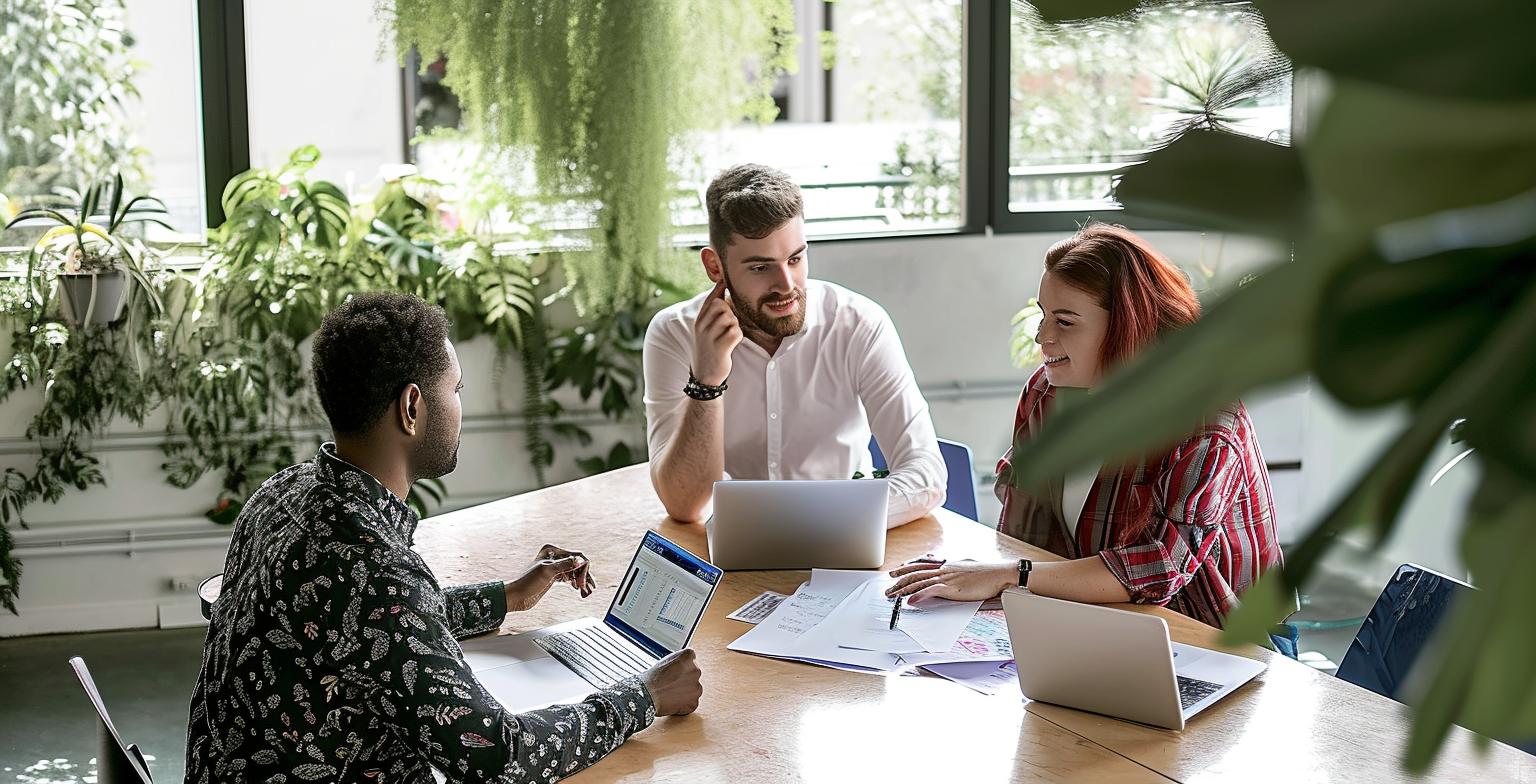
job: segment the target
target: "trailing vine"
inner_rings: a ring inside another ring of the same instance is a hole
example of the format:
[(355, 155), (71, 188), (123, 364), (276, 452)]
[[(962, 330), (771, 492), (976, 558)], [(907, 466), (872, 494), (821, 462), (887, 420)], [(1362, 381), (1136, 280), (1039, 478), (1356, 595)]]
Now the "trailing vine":
[(493, 4), (463, 0), (396, 0), (379, 4), (392, 23), (401, 59), (413, 49), (431, 55), (420, 58), (425, 66), (445, 54), (449, 64), (445, 84), (454, 91), (480, 135), (495, 146), (530, 150), (539, 193), (547, 199), (584, 205), (596, 230), (590, 234), (591, 251), (563, 253), (578, 312), (615, 313), (649, 300), (654, 278), (665, 274), (671, 237), (669, 210), (679, 179), (669, 162), (676, 140), (689, 129), (717, 127), (741, 118), (770, 119), (776, 114), (769, 91), (777, 77), (795, 66), (794, 14), (790, 0), (592, 0), (517, 0)]

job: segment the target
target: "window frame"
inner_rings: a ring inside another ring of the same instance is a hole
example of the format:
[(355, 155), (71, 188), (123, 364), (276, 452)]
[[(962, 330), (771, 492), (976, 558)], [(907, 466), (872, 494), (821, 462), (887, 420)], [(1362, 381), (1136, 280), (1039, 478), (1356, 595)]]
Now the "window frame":
[(250, 169), (250, 145), (244, 0), (196, 0), (196, 27), (201, 124), (200, 134), (206, 228), (211, 230), (223, 224), (222, 194), (227, 183), (236, 175)]
[[(1142, 217), (1118, 207), (1097, 211), (1009, 211), (1008, 143), (1011, 29), (1011, 0), (962, 0), (961, 218), (955, 228), (863, 233), (815, 239), (819, 242), (864, 241), (871, 239), (999, 233), (1072, 232), (1090, 219), (1108, 220), (1140, 230), (1198, 230), (1202, 227)], [(202, 154), (206, 222), (211, 230), (222, 223), (221, 192), (230, 178), (250, 168), (250, 138), (245, 35), (245, 0), (197, 0), (197, 22)], [(402, 99), (408, 95), (415, 57), (408, 57), (402, 71)], [(410, 101), (402, 100), (402, 120), (411, 131)], [(1294, 127), (1298, 100), (1293, 90), (1291, 111)]]

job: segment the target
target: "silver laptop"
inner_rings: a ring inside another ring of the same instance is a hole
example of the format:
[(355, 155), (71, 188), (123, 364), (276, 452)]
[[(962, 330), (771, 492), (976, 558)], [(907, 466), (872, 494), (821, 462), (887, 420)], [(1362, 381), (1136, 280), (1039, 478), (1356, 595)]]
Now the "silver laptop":
[(508, 710), (519, 712), (582, 699), (594, 690), (647, 670), (663, 657), (686, 647), (721, 579), (722, 571), (654, 532), (647, 532), (628, 568), (604, 619), (582, 618), (522, 634), (476, 638), (462, 643), (465, 659), (484, 687)]
[(1172, 642), (1163, 618), (1114, 608), (1041, 597), (1016, 588), (1004, 592), (1003, 602), (1022, 692), (1028, 698), (1170, 729), (1183, 729), (1187, 720), (1264, 671), (1265, 665), (1260, 661)]
[(706, 523), (710, 560), (725, 570), (834, 568), (857, 569), (878, 568), (884, 563), (888, 485), (888, 479), (856, 480), (791, 480), (769, 481), (729, 480), (714, 483), (713, 516)]

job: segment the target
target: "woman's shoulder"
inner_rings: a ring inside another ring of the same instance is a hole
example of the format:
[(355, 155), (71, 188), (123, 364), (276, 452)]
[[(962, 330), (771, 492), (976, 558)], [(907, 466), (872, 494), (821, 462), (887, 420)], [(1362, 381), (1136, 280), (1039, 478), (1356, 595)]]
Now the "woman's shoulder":
[(1171, 450), (1170, 457), (1177, 457), (1195, 452), (1207, 452), (1212, 449), (1224, 447), (1240, 451), (1246, 451), (1256, 446), (1257, 436), (1246, 408), (1240, 399), (1225, 405), (1203, 418), (1184, 440)]

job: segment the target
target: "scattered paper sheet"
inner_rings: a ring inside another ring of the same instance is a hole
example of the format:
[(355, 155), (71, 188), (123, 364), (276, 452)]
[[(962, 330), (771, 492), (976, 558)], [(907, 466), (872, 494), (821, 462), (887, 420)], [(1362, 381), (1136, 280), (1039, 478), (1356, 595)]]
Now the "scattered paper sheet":
[(940, 599), (932, 599), (902, 607), (897, 629), (889, 629), (892, 604), (884, 592), (896, 581), (882, 574), (868, 579), (827, 619), (827, 625), (840, 631), (838, 642), (841, 647), (901, 654), (946, 652), (956, 644), (981, 602), (957, 602)]
[(930, 664), (977, 661), (998, 662), (1010, 661), (1014, 658), (1005, 617), (1001, 610), (981, 610), (974, 615), (957, 641), (947, 652), (903, 654), (902, 659), (908, 664), (920, 666)]
[(785, 595), (770, 591), (766, 591), (761, 594), (727, 616), (728, 619), (740, 621), (751, 624), (757, 624), (765, 618), (788, 597)]
[(1011, 689), (1014, 693), (1018, 693), (1018, 681), (1016, 664), (1012, 661), (1001, 663), (986, 661), (968, 661), (925, 665), (922, 669), (965, 686), (981, 693), (991, 695)]
[(728, 646), (730, 650), (812, 663), (854, 671), (884, 673), (897, 671), (906, 667), (898, 657), (890, 653), (839, 648), (834, 628), (823, 622), (871, 578), (871, 572), (844, 570), (813, 570), (811, 581), (801, 586), (793, 595), (782, 602), (763, 620)]

